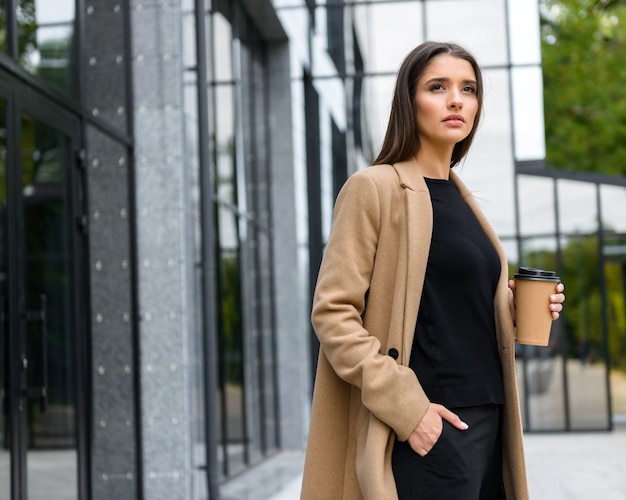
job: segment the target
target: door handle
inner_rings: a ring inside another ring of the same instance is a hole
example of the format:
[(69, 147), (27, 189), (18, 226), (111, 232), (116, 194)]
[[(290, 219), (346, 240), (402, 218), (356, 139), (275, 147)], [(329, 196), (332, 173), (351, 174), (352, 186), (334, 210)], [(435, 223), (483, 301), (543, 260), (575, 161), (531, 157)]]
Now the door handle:
[[(32, 386), (28, 386), (26, 390), (26, 396), (29, 398), (39, 398), (41, 412), (43, 413), (47, 410), (48, 402), (48, 354), (47, 331), (47, 297), (44, 293), (39, 296), (39, 310), (33, 311), (27, 311), (26, 316), (27, 322), (37, 322), (39, 325), (39, 333), (40, 367), (39, 365), (40, 379), (39, 384)], [(28, 369), (28, 361), (24, 357), (23, 364), (25, 369)]]

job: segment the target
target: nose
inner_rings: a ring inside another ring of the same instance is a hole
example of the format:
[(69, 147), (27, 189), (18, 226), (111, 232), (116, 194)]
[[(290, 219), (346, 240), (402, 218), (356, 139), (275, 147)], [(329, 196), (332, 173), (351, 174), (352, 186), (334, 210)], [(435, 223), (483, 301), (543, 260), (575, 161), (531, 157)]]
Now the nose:
[(450, 109), (460, 109), (463, 107), (463, 103), (461, 95), (459, 91), (453, 91), (450, 95), (450, 99), (448, 105)]

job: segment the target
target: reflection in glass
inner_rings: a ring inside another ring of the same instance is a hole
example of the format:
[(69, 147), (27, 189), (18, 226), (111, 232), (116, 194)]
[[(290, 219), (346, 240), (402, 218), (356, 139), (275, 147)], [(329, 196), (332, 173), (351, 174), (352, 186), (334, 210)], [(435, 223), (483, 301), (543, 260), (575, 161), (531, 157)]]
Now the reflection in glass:
[(559, 179), (557, 183), (559, 218), (559, 226), (562, 234), (574, 233), (581, 234), (588, 234), (596, 232), (598, 224), (596, 193), (596, 186), (593, 184), (569, 180)]
[(219, 125), (216, 129), (215, 156), (215, 164), (217, 171), (215, 176), (217, 195), (220, 200), (227, 203), (235, 205), (237, 200), (235, 142), (235, 124), (234, 91), (232, 85), (219, 85), (214, 89), (216, 114), (219, 119)]
[(356, 24), (357, 37), (360, 42), (364, 60), (367, 60), (367, 70), (374, 73), (387, 72), (395, 73), (408, 53), (424, 40), (423, 21), (423, 7), (421, 2), (390, 2), (353, 7)]
[(213, 77), (216, 82), (229, 82), (233, 80), (233, 66), (231, 45), (232, 43), (232, 30), (231, 26), (221, 13), (217, 12), (211, 17), (212, 23), (212, 32), (213, 52), (218, 57), (212, 57), (210, 60), (213, 65)]
[(218, 209), (219, 257), (218, 298), (219, 358), (220, 387), (222, 402), (222, 418), (226, 475), (230, 475), (242, 469), (245, 462), (245, 435), (243, 403), (243, 334), (240, 280), (240, 251), (238, 241), (233, 235), (237, 235), (237, 218), (228, 208), (220, 205)]
[(476, 197), (490, 223), (498, 234), (512, 236), (515, 228), (515, 220), (514, 165), (511, 147), (511, 117), (508, 103), (510, 99), (509, 86), (509, 71), (501, 69), (484, 70), (485, 94), (484, 111), (475, 141), (469, 154), (456, 169)]
[[(229, 478), (262, 459), (278, 447), (276, 389), (272, 275), (272, 252), (269, 226), (271, 221), (270, 204), (268, 120), (268, 58), (267, 45), (244, 11), (226, 13), (213, 12), (209, 22), (213, 68), (209, 87), (214, 138), (213, 161), (216, 197), (215, 212), (217, 235), (216, 245), (218, 266), (217, 293), (219, 368), (220, 446), (218, 453), (223, 475)], [(230, 25), (228, 20), (237, 20), (236, 28)], [(233, 46), (238, 56), (233, 58)]]
[[(22, 119), (22, 187), (24, 212), (27, 327), (26, 332), (27, 356), (29, 360), (29, 387), (47, 386), (47, 398), (28, 399), (27, 414), (30, 440), (29, 444), (28, 465), (29, 494), (34, 498), (75, 498), (77, 489), (76, 422), (75, 412), (76, 408), (74, 346), (71, 306), (69, 236), (67, 221), (70, 207), (65, 182), (70, 150), (68, 141), (53, 129), (24, 115)], [(59, 449), (57, 458), (54, 462), (40, 455), (42, 449)], [(48, 482), (51, 477), (62, 478), (62, 491), (50, 490)]]
[(241, 130), (242, 145), (245, 152), (245, 164), (236, 181), (246, 186), (245, 192), (246, 200), (245, 207), (239, 200), (239, 209), (247, 212), (246, 229), (242, 234), (241, 286), (244, 309), (244, 378), (246, 408), (247, 454), (249, 464), (257, 463), (277, 448), (276, 421), (276, 377), (274, 367), (275, 356), (273, 318), (272, 264), (270, 239), (268, 235), (271, 220), (269, 167), (268, 108), (267, 67), (268, 53), (267, 46), (248, 18), (246, 34), (241, 46), (242, 125)]
[(509, 20), (508, 27), (509, 39), (510, 43), (511, 63), (515, 65), (532, 64), (541, 64), (540, 41), (539, 27), (540, 27), (538, 2), (522, 2), (510, 1), (507, 3)]
[[(383, 141), (390, 112), (395, 82), (395, 76), (366, 76), (363, 81), (362, 116), (366, 117), (368, 130), (371, 135), (371, 143), (372, 151), (379, 151)], [(367, 158), (366, 161), (369, 162), (374, 158)]]
[(616, 252), (609, 258), (605, 258), (605, 264), (604, 268), (606, 287), (606, 296), (607, 302), (606, 306), (609, 354), (611, 366), (610, 379), (612, 410), (614, 421), (622, 423), (626, 422), (626, 239), (622, 239), (621, 253)]
[[(431, 0), (426, 2), (428, 34), (428, 39), (441, 40), (459, 40), (478, 60), (481, 65), (504, 65), (508, 64), (505, 2), (498, 0), (486, 0), (469, 2), (465, 0)], [(450, 22), (451, 15), (464, 22), (457, 23)], [(477, 26), (488, 26), (490, 29), (476, 29)]]
[[(563, 357), (558, 350), (558, 344), (551, 341), (550, 346), (540, 346), (516, 345), (517, 367), (517, 375), (520, 382), (520, 398), (522, 402), (522, 408), (523, 424), (525, 429), (534, 431), (543, 430), (564, 430), (566, 426), (566, 417), (564, 392)], [(554, 327), (550, 338), (554, 338)]]
[(505, 252), (509, 266), (509, 276), (512, 280), (513, 275), (516, 271), (518, 266), (519, 258), (518, 248), (516, 239), (504, 237), (500, 239)]
[(567, 287), (567, 304), (564, 316), (567, 343), (566, 348), (567, 360), (568, 394), (571, 429), (607, 428), (608, 424), (608, 405), (606, 385), (606, 356), (603, 331), (604, 323), (602, 308), (603, 294), (599, 272), (599, 256), (598, 239), (595, 233), (583, 236), (564, 238), (561, 244), (562, 262), (562, 278)]
[[(562, 354), (565, 340), (559, 322), (554, 322), (552, 326), (549, 345), (544, 347), (516, 345), (516, 356), (518, 360), (517, 370), (521, 388), (522, 412), (525, 428), (531, 430), (553, 430), (565, 428), (565, 410), (564, 387)], [(557, 242), (555, 237), (526, 238), (521, 241), (521, 249), (522, 253), (519, 265), (549, 270), (557, 270)]]
[(73, 69), (74, 65), (72, 48), (74, 33), (75, 2), (71, 0), (36, 0), (19, 0), (16, 12), (18, 48), (18, 59), (21, 65), (25, 70), (61, 90), (68, 92), (73, 91)]
[(556, 258), (557, 242), (554, 236), (546, 237), (524, 238), (521, 242), (521, 259), (519, 265), (532, 267), (549, 270), (557, 270)]
[(601, 185), (601, 203), (602, 223), (604, 231), (613, 231), (621, 233), (626, 233), (626, 218), (624, 214), (626, 214), (626, 187), (617, 186)]
[(604, 278), (606, 287), (605, 308), (609, 356), (611, 369), (610, 374), (611, 397), (613, 418), (615, 423), (621, 423), (626, 422), (626, 216), (626, 188), (621, 186), (611, 186), (603, 185), (601, 191), (602, 245), (602, 254), (604, 261)]
[(6, 11), (7, 13), (6, 4), (6, 0), (0, 0), (0, 52), (6, 52), (8, 48), (8, 41), (7, 20)]
[(544, 119), (543, 112), (543, 84), (541, 66), (529, 67), (513, 67), (511, 71), (511, 78), (515, 143), (515, 159), (519, 161), (534, 160), (543, 160), (545, 155)]
[(549, 178), (519, 175), (518, 179), (520, 231), (522, 235), (537, 235), (554, 234), (556, 229), (554, 195), (554, 181)]

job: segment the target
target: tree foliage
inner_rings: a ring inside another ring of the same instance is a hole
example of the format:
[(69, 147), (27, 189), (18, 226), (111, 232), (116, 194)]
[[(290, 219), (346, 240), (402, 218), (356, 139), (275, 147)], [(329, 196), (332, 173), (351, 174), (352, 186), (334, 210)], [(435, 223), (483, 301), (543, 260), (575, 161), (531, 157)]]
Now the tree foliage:
[(541, 22), (547, 162), (550, 167), (626, 175), (626, 68), (626, 0), (541, 0)]

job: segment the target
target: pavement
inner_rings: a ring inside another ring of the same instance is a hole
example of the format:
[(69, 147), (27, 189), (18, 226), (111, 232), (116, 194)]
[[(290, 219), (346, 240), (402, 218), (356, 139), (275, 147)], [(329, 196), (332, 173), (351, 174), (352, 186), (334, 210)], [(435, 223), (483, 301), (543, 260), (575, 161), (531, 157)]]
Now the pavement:
[[(524, 438), (528, 480), (531, 500), (626, 500), (626, 425), (618, 424), (613, 431), (593, 432), (526, 433)], [(267, 498), (271, 500), (298, 500), (300, 492), (301, 473), (296, 473), (284, 486), (280, 491)], [(301, 465), (302, 457), (294, 453), (287, 460), (292, 467)], [(260, 497), (252, 495), (250, 500), (260, 500)]]
[(524, 438), (528, 480), (531, 500), (626, 500), (626, 426), (620, 425), (610, 432), (563, 433), (547, 434), (540, 433), (526, 434)]

